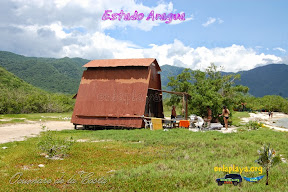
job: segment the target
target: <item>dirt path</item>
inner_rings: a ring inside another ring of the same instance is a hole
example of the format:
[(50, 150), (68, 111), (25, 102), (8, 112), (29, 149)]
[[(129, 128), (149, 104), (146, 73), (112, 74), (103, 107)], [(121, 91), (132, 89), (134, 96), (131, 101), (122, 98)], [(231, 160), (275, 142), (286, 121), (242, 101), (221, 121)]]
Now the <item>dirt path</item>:
[(0, 125), (0, 143), (4, 143), (14, 141), (21, 141), (25, 140), (25, 137), (34, 137), (38, 135), (42, 130), (42, 125), (46, 126), (49, 130), (57, 130), (72, 129), (74, 128), (73, 124), (68, 121), (49, 121), (45, 122), (34, 122), (19, 124), (8, 124)]

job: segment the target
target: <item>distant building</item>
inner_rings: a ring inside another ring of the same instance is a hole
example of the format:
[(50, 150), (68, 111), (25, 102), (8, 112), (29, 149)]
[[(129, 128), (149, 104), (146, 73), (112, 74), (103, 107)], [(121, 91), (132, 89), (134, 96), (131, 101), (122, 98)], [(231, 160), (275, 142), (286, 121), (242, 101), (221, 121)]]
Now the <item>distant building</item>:
[(78, 92), (76, 96), (76, 101), (71, 121), (74, 125), (88, 125), (111, 126), (128, 127), (139, 128), (143, 127), (143, 121), (141, 117), (142, 115), (153, 117), (164, 117), (163, 112), (162, 96), (161, 92), (156, 90), (161, 90), (161, 83), (159, 71), (161, 71), (156, 59), (152, 58), (147, 58), (143, 59), (120, 59), (98, 60), (93, 60), (83, 66), (88, 68), (83, 73)]

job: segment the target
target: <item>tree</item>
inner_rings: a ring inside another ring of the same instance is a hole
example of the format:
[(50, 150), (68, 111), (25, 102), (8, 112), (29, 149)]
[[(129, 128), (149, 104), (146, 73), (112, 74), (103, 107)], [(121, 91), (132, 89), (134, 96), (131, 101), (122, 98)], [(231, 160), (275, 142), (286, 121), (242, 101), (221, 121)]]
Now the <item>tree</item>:
[(267, 95), (260, 98), (258, 98), (251, 96), (245, 96), (245, 102), (247, 102), (246, 108), (247, 107), (253, 110), (264, 110), (269, 111), (269, 110), (273, 111), (277, 111), (281, 112), (288, 113), (288, 100), (280, 96), (274, 95)]
[(281, 162), (281, 160), (279, 156), (276, 156), (276, 151), (270, 148), (270, 143), (268, 146), (264, 144), (262, 148), (261, 149), (257, 151), (259, 155), (259, 158), (254, 162), (256, 162), (260, 165), (265, 169), (266, 169), (266, 185), (268, 185), (269, 173), (270, 168)]
[[(227, 75), (222, 75), (217, 66), (212, 63), (207, 69), (203, 72), (199, 70), (193, 71), (190, 69), (185, 69), (182, 73), (175, 77), (169, 77), (170, 83), (169, 81), (168, 86), (172, 87), (173, 91), (181, 92), (185, 92), (190, 93), (191, 97), (188, 104), (188, 112), (194, 114), (202, 116), (206, 116), (207, 114), (206, 106), (210, 105), (212, 112), (213, 118), (216, 118), (221, 111), (223, 105), (229, 106), (227, 108), (232, 108), (237, 104), (241, 103), (242, 95), (248, 92), (249, 88), (241, 85), (233, 86), (235, 80), (240, 78), (240, 75), (231, 74)], [(170, 104), (176, 104), (181, 102), (181, 98), (173, 95), (170, 100)]]

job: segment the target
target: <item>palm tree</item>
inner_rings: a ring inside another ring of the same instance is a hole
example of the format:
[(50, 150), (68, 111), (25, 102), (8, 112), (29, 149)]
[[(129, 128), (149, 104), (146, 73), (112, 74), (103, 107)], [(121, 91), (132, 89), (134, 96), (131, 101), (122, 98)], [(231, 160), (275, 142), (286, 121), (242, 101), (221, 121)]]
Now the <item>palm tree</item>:
[(260, 165), (265, 169), (266, 169), (266, 185), (268, 185), (268, 177), (270, 168), (281, 162), (281, 160), (279, 156), (277, 155), (276, 157), (276, 154), (275, 150), (270, 148), (270, 143), (268, 146), (264, 144), (262, 148), (261, 149), (257, 151), (259, 155), (259, 158), (254, 162), (256, 162)]

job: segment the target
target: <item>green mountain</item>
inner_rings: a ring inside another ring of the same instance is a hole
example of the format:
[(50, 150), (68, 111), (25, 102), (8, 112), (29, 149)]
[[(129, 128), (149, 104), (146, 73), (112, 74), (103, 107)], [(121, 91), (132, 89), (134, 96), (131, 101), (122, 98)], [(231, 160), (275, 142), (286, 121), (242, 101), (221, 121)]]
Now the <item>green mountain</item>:
[(257, 97), (261, 97), (265, 95), (279, 95), (283, 97), (288, 97), (288, 65), (284, 64), (272, 64), (264, 66), (258, 67), (248, 71), (242, 71), (237, 73), (241, 74), (241, 80), (236, 84), (241, 84), (249, 87), (250, 88), (249, 93)]
[(55, 94), (49, 93), (33, 86), (4, 69), (4, 68), (0, 67), (0, 114), (15, 113), (30, 113), (53, 112), (61, 112), (72, 111), (74, 102), (71, 95), (69, 96), (62, 94)]
[[(0, 66), (19, 77), (25, 81), (35, 86), (50, 92), (75, 94), (78, 90), (80, 80), (84, 69), (82, 66), (90, 61), (89, 60), (78, 58), (69, 58), (67, 57), (59, 59), (51, 58), (47, 58), (27, 57), (4, 51), (0, 51)], [(288, 65), (282, 64), (272, 64), (263, 66), (247, 71), (238, 72), (241, 76), (241, 80), (235, 83), (240, 84), (250, 87), (249, 93), (257, 97), (261, 97), (265, 95), (279, 95), (284, 97), (288, 97), (288, 80), (287, 75), (288, 69)], [(167, 85), (169, 81), (168, 76), (175, 76), (181, 73), (185, 68), (167, 65), (162, 65), (161, 80), (163, 89), (169, 89)]]
[[(284, 64), (271, 64), (259, 67), (258, 67), (251, 70), (238, 72), (238, 74), (241, 74), (241, 80), (236, 81), (236, 84), (240, 84), (249, 87), (249, 93), (254, 96), (258, 97), (262, 97), (266, 95), (279, 95), (283, 97), (288, 97), (288, 76), (287, 78), (288, 70), (288, 65)], [(169, 73), (174, 76), (180, 74), (184, 68), (167, 65), (161, 66), (162, 71), (161, 76), (162, 86), (166, 86), (169, 81), (168, 79)], [(230, 74), (232, 73), (227, 73), (223, 72), (222, 74)]]
[(171, 76), (176, 76), (181, 73), (182, 73), (182, 71), (186, 68), (179, 67), (168, 65), (163, 65), (162, 67), (161, 65), (161, 70), (160, 75), (161, 73), (161, 79), (162, 89), (169, 89), (169, 87), (167, 87), (167, 85), (169, 81), (168, 77)]
[(80, 80), (84, 69), (81, 67), (85, 64), (90, 61), (85, 59), (77, 58), (69, 58), (67, 57), (59, 59), (51, 58), (45, 58), (27, 57), (8, 52), (0, 51), (0, 66), (1, 66), (10, 72), (29, 83), (44, 90), (52, 92), (66, 93), (73, 94), (77, 92)]
[(23, 80), (17, 77), (13, 74), (4, 69), (5, 68), (0, 67), (0, 89), (2, 94), (5, 90), (13, 91), (11, 90), (23, 91), (26, 93), (42, 92), (45, 93), (42, 90), (35, 87), (34, 87)]

